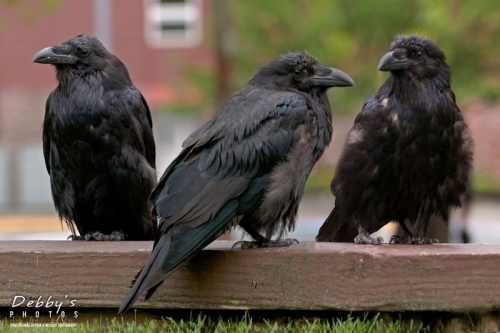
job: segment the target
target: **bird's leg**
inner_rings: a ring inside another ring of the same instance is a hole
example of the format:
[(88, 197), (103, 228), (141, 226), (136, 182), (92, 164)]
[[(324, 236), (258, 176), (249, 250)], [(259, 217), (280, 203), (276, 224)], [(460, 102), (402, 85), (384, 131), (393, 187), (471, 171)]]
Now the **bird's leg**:
[(243, 249), (262, 247), (288, 247), (292, 245), (296, 245), (300, 243), (297, 239), (287, 238), (289, 239), (272, 240), (268, 239), (263, 236), (251, 226), (245, 223), (240, 223), (240, 227), (242, 227), (255, 241), (239, 241), (234, 244), (232, 248), (239, 246)]
[(383, 243), (384, 241), (382, 237), (378, 237), (375, 239), (370, 237), (370, 235), (363, 227), (359, 225), (358, 228), (358, 234), (353, 241), (357, 244), (362, 244), (379, 245)]
[(98, 241), (121, 241), (125, 240), (125, 236), (123, 232), (119, 231), (113, 231), (110, 235), (106, 235), (98, 231), (94, 232), (87, 233), (83, 238), (87, 241), (93, 241), (91, 240)]
[(400, 223), (401, 226), (404, 232), (402, 237), (395, 235), (392, 236), (389, 243), (402, 244), (412, 244), (421, 245), (439, 243), (438, 239), (433, 239), (421, 237), (415, 237), (410, 231), (404, 223)]
[(353, 217), (355, 222), (358, 227), (358, 235), (354, 238), (354, 242), (357, 244), (361, 244), (378, 245), (382, 244), (384, 241), (382, 237), (377, 237), (376, 239), (371, 237), (370, 238), (370, 233), (367, 232), (361, 225), (359, 216), (356, 213)]

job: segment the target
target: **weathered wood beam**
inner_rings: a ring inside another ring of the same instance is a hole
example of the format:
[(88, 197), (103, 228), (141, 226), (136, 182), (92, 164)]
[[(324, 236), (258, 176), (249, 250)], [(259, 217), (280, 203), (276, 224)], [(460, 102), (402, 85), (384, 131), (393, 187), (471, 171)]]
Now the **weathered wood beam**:
[[(304, 242), (295, 247), (231, 250), (232, 242), (217, 241), (184, 265), (167, 279), (150, 301), (139, 300), (134, 307), (152, 309), (253, 309), (369, 311), (434, 311), (457, 312), (486, 312), (500, 309), (500, 245), (471, 244), (467, 245), (442, 244), (426, 246), (387, 245), (379, 246), (365, 246), (352, 244)], [(0, 245), (0, 308), (10, 309), (15, 296), (23, 296), (27, 300), (15, 310), (26, 306), (29, 300), (37, 300), (40, 295), (45, 303), (50, 295), (53, 301), (65, 301), (63, 307), (70, 306), (69, 300), (76, 300), (76, 308), (118, 308), (129, 289), (130, 282), (149, 257), (153, 242), (81, 242), (59, 241), (2, 241)]]

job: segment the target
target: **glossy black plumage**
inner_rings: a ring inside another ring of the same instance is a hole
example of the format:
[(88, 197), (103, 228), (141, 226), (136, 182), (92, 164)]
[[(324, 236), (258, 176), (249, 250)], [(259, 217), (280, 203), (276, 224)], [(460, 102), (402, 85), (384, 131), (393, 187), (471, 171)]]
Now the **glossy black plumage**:
[(316, 239), (322, 241), (351, 242), (377, 244), (382, 241), (367, 236), (391, 221), (399, 222), (406, 234), (402, 237), (393, 237), (396, 243), (432, 243), (433, 240), (413, 236), (408, 227), (414, 226), (415, 236), (424, 235), (431, 215), (436, 215), (448, 222), (450, 208), (460, 206), (460, 197), (466, 191), (468, 177), (472, 166), (473, 144), (462, 115), (455, 102), (455, 96), (450, 86), (451, 72), (445, 61), (445, 55), (433, 41), (414, 35), (410, 36), (398, 36), (391, 45), (390, 52), (382, 58), (378, 69), (392, 73), (377, 93), (366, 101), (346, 139), (331, 187), (335, 200), (335, 207), (321, 228)]
[(261, 245), (269, 243), (274, 234), (279, 240), (287, 229), (293, 229), (298, 205), (302, 195), (305, 182), (313, 166), (331, 140), (332, 128), (330, 107), (326, 93), (327, 88), (334, 86), (350, 86), (354, 84), (347, 75), (335, 69), (321, 66), (312, 55), (301, 53), (288, 53), (278, 57), (262, 68), (246, 86), (230, 98), (214, 117), (191, 134), (183, 143), (183, 150), (164, 173), (151, 197), (155, 205), (154, 211), (159, 217), (161, 224), (152, 254), (120, 308), (119, 313), (126, 311), (143, 292), (147, 291), (146, 300), (150, 297), (167, 276), (173, 272), (181, 263), (198, 252), (230, 228), (239, 225)]
[(152, 123), (149, 108), (141, 93), (135, 88), (123, 63), (113, 55), (93, 36), (79, 35), (61, 44), (43, 49), (34, 56), (33, 62), (55, 65), (58, 85), (47, 99), (43, 131), (43, 147), (46, 165), (50, 178), (54, 203), (61, 219), (67, 223), (75, 239), (145, 240), (154, 238), (155, 225), (152, 220), (151, 209), (148, 198), (156, 182), (155, 159), (155, 144), (152, 132)]

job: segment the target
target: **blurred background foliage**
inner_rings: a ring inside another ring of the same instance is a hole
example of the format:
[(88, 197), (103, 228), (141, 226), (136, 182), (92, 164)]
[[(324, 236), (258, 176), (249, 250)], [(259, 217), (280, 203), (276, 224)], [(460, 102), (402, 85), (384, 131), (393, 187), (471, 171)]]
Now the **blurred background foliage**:
[[(473, 1), (469, 0), (380, 0), (376, 1), (354, 0), (293, 0), (285, 2), (264, 0), (232, 1), (230, 10), (233, 22), (226, 22), (226, 29), (234, 29), (236, 36), (235, 41), (233, 92), (245, 85), (259, 67), (280, 53), (298, 50), (306, 50), (316, 56), (323, 64), (338, 68), (348, 73), (356, 82), (356, 89), (330, 90), (330, 97), (334, 113), (355, 114), (359, 111), (364, 100), (376, 91), (385, 79), (385, 74), (376, 71), (380, 59), (387, 51), (395, 35), (417, 33), (432, 39), (438, 43), (447, 56), (449, 64), (453, 72), (453, 87), (460, 105), (476, 99), (497, 101), (500, 95), (500, 8), (498, 0)], [(202, 103), (215, 102), (212, 97), (216, 80), (209, 78), (218, 74), (206, 68), (204, 75), (192, 73), (193, 82), (206, 93)]]
[[(206, 25), (206, 43), (217, 52), (222, 47), (222, 55), (218, 52), (218, 58), (228, 64), (225, 73), (228, 86), (220, 87), (221, 73), (217, 67), (198, 66), (184, 59), (179, 59), (179, 67), (187, 74), (188, 82), (180, 83), (197, 87), (202, 95), (197, 104), (166, 105), (164, 109), (176, 113), (196, 113), (213, 114), (221, 104), (237, 90), (244, 86), (261, 66), (279, 54), (290, 51), (305, 50), (314, 55), (325, 65), (336, 67), (348, 73), (356, 83), (356, 89), (331, 90), (329, 94), (334, 113), (353, 115), (359, 111), (365, 99), (375, 92), (388, 75), (377, 71), (377, 66), (380, 59), (389, 49), (390, 44), (397, 34), (419, 34), (436, 41), (446, 55), (453, 74), (453, 88), (460, 106), (477, 99), (493, 103), (500, 100), (500, 6), (498, 0), (379, 0), (375, 1), (357, 0), (289, 0), (285, 2), (265, 0), (239, 1), (223, 0), (211, 0), (213, 16)], [(45, 14), (57, 11), (63, 0), (39, 0)], [(36, 10), (19, 14), (32, 16), (45, 15)], [(15, 5), (23, 0), (0, 0), (5, 4)]]
[[(191, 93), (189, 100), (177, 99), (175, 103), (162, 106), (158, 111), (169, 113), (200, 115), (200, 121), (208, 120), (229, 97), (246, 84), (260, 67), (279, 54), (290, 51), (305, 50), (317, 57), (322, 64), (338, 68), (348, 73), (356, 83), (355, 89), (331, 89), (329, 93), (334, 119), (342, 115), (353, 116), (359, 112), (365, 100), (377, 90), (388, 75), (376, 70), (380, 59), (389, 49), (391, 43), (397, 34), (419, 34), (436, 41), (446, 55), (453, 74), (452, 86), (462, 111), (467, 112), (467, 105), (476, 101), (491, 103), (500, 102), (500, 2), (496, 0), (380, 0), (376, 1), (356, 0), (289, 0), (285, 2), (268, 0), (237, 1), (229, 0), (203, 1), (210, 6), (210, 14), (205, 23), (205, 46), (214, 51), (214, 66), (194, 62), (179, 55), (168, 55), (174, 58), (180, 71), (186, 74), (183, 79), (175, 81), (176, 86)], [(500, 179), (476, 168), (472, 187), (483, 193), (500, 195)], [(333, 165), (319, 164), (308, 183), (310, 189), (320, 188), (328, 190), (327, 185), (331, 178)], [(63, 0), (40, 0), (40, 11), (14, 12), (28, 20), (33, 16), (45, 15), (57, 11)], [(0, 0), (14, 7), (24, 0)]]
[[(464, 106), (477, 99), (489, 103), (497, 102), (500, 96), (500, 3), (496, 0), (473, 1), (469, 0), (381, 0), (375, 1), (353, 0), (318, 0), (313, 2), (306, 0), (288, 1), (286, 11), (280, 2), (265, 0), (235, 2), (232, 10), (238, 38), (237, 54), (235, 58), (235, 88), (242, 87), (259, 67), (279, 53), (297, 50), (306, 50), (316, 56), (323, 64), (336, 67), (348, 73), (356, 83), (355, 89), (331, 89), (329, 93), (334, 119), (341, 114), (354, 115), (358, 113), (364, 101), (380, 87), (388, 75), (377, 71), (377, 66), (380, 59), (389, 49), (390, 44), (397, 34), (419, 34), (434, 40), (445, 53), (453, 74), (452, 86), (456, 94), (459, 106), (466, 112)], [(491, 177), (476, 170), (473, 180), (473, 188), (478, 192), (491, 195), (500, 195), (500, 184)], [(310, 190), (329, 189), (324, 185), (330, 183), (334, 171), (328, 167), (315, 169), (307, 184)]]

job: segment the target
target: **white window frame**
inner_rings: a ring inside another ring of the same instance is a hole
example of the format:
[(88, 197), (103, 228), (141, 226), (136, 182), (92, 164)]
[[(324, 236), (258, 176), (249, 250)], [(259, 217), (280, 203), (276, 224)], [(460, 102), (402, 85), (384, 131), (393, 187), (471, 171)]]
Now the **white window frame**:
[[(163, 3), (159, 0), (144, 0), (144, 25), (145, 41), (147, 45), (153, 48), (184, 48), (195, 47), (201, 44), (202, 38), (202, 0), (184, 0), (184, 3)], [(161, 23), (172, 24), (180, 23), (186, 25), (186, 29), (181, 31), (171, 30), (173, 31), (165, 31), (161, 29)]]

